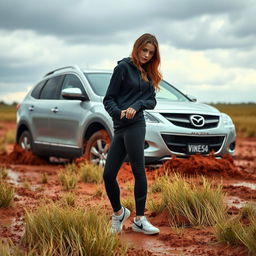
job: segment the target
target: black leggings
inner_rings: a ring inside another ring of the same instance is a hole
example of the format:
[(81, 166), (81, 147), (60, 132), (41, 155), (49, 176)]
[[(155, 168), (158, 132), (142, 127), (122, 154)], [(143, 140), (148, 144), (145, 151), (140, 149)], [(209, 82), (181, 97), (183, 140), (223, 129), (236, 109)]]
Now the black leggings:
[(140, 127), (136, 126), (134, 127), (128, 127), (123, 130), (115, 134), (110, 147), (107, 158), (103, 176), (108, 197), (111, 203), (112, 207), (115, 213), (121, 209), (120, 196), (120, 190), (116, 178), (119, 170), (123, 162), (127, 153), (132, 168), (133, 174), (135, 178), (135, 183), (134, 192), (136, 208), (136, 216), (143, 216), (145, 207), (147, 192), (147, 181), (145, 171), (144, 149), (145, 131), (145, 127)]

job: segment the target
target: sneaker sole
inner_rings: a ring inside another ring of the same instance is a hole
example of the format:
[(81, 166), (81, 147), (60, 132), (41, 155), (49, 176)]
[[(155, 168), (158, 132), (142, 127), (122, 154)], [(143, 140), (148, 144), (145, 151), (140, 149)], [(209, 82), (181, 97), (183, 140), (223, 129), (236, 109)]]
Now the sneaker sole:
[(159, 231), (147, 231), (140, 229), (135, 226), (132, 226), (132, 230), (136, 232), (139, 232), (143, 233), (147, 235), (153, 235), (158, 234), (161, 232)]

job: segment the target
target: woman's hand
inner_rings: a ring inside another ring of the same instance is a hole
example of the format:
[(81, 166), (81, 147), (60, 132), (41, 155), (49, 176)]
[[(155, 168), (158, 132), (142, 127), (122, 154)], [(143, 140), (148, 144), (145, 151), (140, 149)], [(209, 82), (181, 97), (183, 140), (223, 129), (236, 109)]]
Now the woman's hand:
[(121, 113), (120, 119), (122, 119), (126, 114), (126, 110), (122, 110)]
[(124, 111), (126, 111), (125, 115), (127, 119), (133, 119), (136, 113), (136, 110), (130, 107), (129, 108)]

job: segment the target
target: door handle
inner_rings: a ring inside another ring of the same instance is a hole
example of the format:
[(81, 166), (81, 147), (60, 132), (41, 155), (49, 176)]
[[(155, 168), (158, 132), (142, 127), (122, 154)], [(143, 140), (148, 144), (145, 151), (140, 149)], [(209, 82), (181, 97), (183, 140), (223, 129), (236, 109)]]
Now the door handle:
[(52, 112), (57, 113), (59, 111), (57, 107), (55, 107), (51, 109)]
[(30, 110), (28, 111), (34, 111), (34, 106), (32, 105), (31, 106), (30, 105), (28, 109)]

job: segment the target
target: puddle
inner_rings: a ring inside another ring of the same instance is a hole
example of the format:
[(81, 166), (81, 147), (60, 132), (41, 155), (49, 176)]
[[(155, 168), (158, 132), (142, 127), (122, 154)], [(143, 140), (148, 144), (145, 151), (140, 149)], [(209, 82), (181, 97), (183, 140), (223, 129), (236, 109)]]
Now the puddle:
[(241, 182), (232, 184), (234, 186), (242, 186), (247, 187), (251, 189), (256, 190), (256, 184), (248, 182)]
[(239, 197), (231, 196), (227, 196), (229, 197), (225, 197), (225, 202), (229, 207), (233, 207), (233, 206), (240, 209), (241, 208), (246, 204), (246, 201), (242, 201)]
[[(146, 250), (158, 256), (168, 255), (172, 256), (181, 255), (184, 253), (183, 248), (169, 247), (171, 246), (167, 245), (162, 241), (158, 239), (158, 236), (146, 236), (143, 234), (133, 232), (131, 233), (125, 233), (121, 235), (121, 240), (123, 241), (133, 248)], [(166, 234), (166, 230), (169, 230), (169, 227), (165, 229), (162, 226), (161, 231), (165, 232)]]
[(7, 169), (8, 177), (10, 181), (11, 184), (19, 186), (20, 185), (19, 176), (18, 174), (11, 169)]

